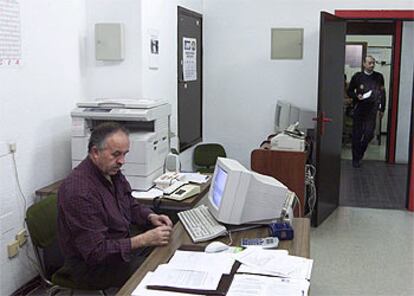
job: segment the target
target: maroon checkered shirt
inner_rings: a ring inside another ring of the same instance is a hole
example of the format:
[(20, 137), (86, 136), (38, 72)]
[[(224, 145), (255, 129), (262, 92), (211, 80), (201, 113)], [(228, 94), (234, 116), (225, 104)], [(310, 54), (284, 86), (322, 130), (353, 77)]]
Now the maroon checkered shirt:
[(129, 235), (129, 224), (145, 224), (149, 215), (152, 211), (138, 203), (131, 195), (131, 188), (124, 175), (120, 172), (113, 177), (111, 184), (88, 157), (78, 165), (64, 181), (58, 190), (58, 236), (59, 244), (65, 258), (76, 257), (84, 261), (89, 265), (104, 264), (130, 260), (131, 246)]

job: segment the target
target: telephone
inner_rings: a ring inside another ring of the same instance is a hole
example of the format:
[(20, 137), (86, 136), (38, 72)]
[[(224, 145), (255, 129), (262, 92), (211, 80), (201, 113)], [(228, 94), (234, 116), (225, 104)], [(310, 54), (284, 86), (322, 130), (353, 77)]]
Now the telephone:
[(183, 200), (191, 197), (199, 193), (200, 193), (200, 186), (198, 185), (191, 184), (187, 184), (180, 187), (171, 194), (169, 195), (164, 195), (164, 198), (170, 199), (178, 201), (182, 201)]
[(162, 190), (163, 190), (170, 186), (172, 186), (174, 183), (179, 181), (179, 173), (173, 172), (168, 172), (163, 174), (156, 179), (154, 180), (155, 186)]
[(154, 180), (156, 187), (162, 190), (165, 198), (173, 199), (179, 201), (183, 200), (192, 196), (200, 192), (200, 185), (195, 185), (189, 184), (189, 182), (185, 180), (185, 175), (175, 172), (167, 172), (160, 176)]

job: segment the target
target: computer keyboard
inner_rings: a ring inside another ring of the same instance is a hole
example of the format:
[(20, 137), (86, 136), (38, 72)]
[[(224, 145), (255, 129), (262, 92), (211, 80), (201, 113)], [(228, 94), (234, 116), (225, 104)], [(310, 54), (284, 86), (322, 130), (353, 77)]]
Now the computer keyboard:
[(215, 219), (211, 214), (208, 209), (205, 205), (201, 205), (197, 207), (186, 211), (179, 212), (178, 216), (194, 243), (200, 242), (207, 241), (226, 234), (227, 232), (226, 227), (218, 223)]

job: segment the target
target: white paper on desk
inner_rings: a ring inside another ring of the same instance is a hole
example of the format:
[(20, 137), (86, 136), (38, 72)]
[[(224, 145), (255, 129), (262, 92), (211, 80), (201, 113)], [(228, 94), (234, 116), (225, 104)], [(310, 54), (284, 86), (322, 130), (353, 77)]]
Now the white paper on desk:
[(363, 94), (362, 98), (363, 100), (369, 98), (371, 96), (372, 92), (372, 90), (369, 91)]
[(309, 285), (310, 285), (308, 281), (304, 280), (287, 279), (252, 275), (244, 275), (236, 274), (234, 277), (228, 292), (226, 296), (274, 296), (297, 295), (303, 296), (308, 295)]
[(185, 269), (218, 273), (223, 274), (230, 274), (233, 265), (235, 261), (232, 253), (210, 253), (189, 251), (185, 251), (177, 250), (173, 256), (170, 260), (168, 264), (172, 267), (179, 269)]
[(260, 275), (264, 275), (280, 277), (287, 277), (287, 275), (286, 274), (273, 271), (264, 270), (258, 267), (254, 267), (243, 264), (240, 264), (242, 265), (238, 268), (237, 273), (242, 273)]
[(222, 274), (218, 273), (214, 273), (203, 271), (198, 271), (179, 269), (174, 268), (169, 266), (169, 264), (162, 264), (157, 267), (149, 281), (147, 285), (151, 285), (166, 286), (171, 287), (192, 289), (209, 290), (216, 290), (220, 281)]
[[(243, 263), (240, 267), (237, 272), (244, 273), (260, 274), (290, 278), (310, 280), (313, 261), (312, 259), (308, 259), (303, 257), (293, 256), (274, 253), (264, 253), (266, 252), (279, 251), (277, 250), (262, 250), (262, 252), (259, 250), (249, 250), (250, 254), (248, 253), (243, 256), (240, 261), (238, 258), (237, 260)], [(255, 264), (256, 261), (260, 264)], [(235, 255), (239, 257), (239, 254)]]
[(269, 261), (277, 260), (281, 257), (288, 257), (288, 250), (268, 250), (261, 248), (247, 248), (241, 252), (234, 255), (234, 258), (241, 263), (249, 266), (256, 267), (256, 266), (261, 268), (268, 265)]
[(132, 191), (131, 195), (135, 198), (146, 199), (154, 199), (154, 198), (163, 196), (163, 191), (156, 188), (151, 188), (150, 190), (146, 191)]
[[(145, 276), (140, 283), (131, 294), (133, 296), (188, 296), (189, 294), (185, 293), (173, 292), (169, 291), (155, 290), (147, 289), (146, 287), (153, 274), (153, 272), (148, 272)], [(199, 294), (190, 294), (197, 296), (202, 296)]]
[(198, 173), (180, 173), (178, 178), (182, 181), (185, 181), (198, 184), (202, 184), (207, 183), (210, 177), (210, 175), (206, 175)]
[(296, 279), (303, 279), (310, 280), (313, 263), (313, 260), (307, 259), (302, 262), (302, 263), (297, 265), (292, 271), (288, 273), (273, 271), (265, 270), (260, 268), (248, 266), (244, 264), (241, 265), (237, 271), (239, 273), (243, 273), (263, 275), (282, 277)]

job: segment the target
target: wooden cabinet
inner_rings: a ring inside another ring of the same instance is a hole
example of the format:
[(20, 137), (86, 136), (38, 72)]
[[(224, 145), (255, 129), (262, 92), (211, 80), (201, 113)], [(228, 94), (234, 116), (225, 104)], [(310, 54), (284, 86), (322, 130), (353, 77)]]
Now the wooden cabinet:
[[(266, 149), (254, 149), (251, 154), (251, 169), (256, 172), (266, 175), (271, 176), (275, 178), (287, 186), (292, 191), (296, 193), (300, 201), (301, 207), (301, 216), (303, 216), (305, 207), (304, 203), (305, 201), (305, 168), (307, 157), (307, 152), (302, 152), (278, 151)], [(299, 217), (299, 211), (297, 206), (295, 209), (295, 217)]]

